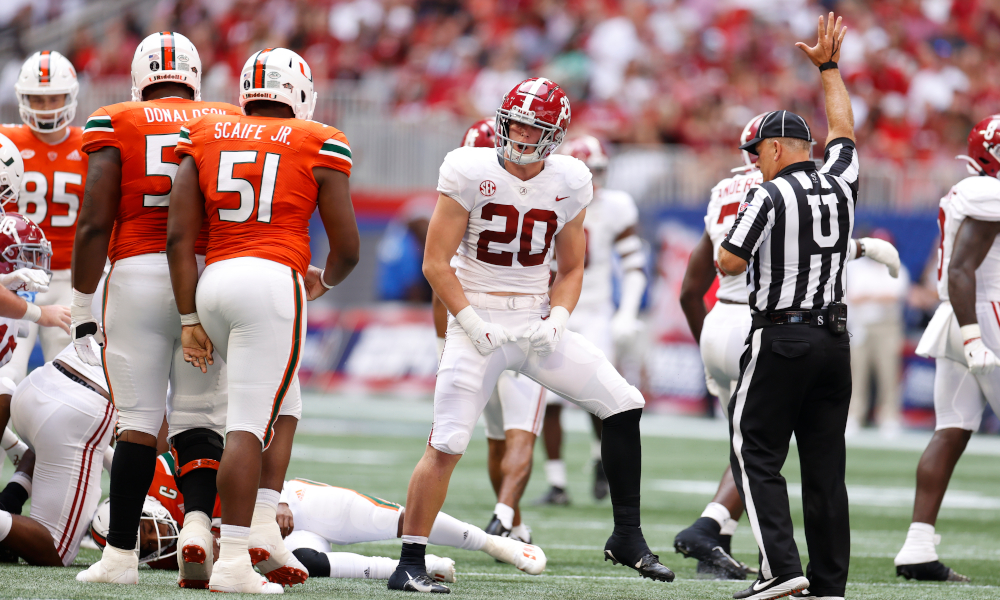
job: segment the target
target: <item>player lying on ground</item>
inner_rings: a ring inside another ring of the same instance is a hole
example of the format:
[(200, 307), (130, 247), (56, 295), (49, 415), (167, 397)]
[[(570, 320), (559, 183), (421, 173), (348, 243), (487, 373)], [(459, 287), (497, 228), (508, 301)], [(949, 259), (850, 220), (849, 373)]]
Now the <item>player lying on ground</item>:
[(1000, 412), (1000, 359), (1000, 319), (998, 312), (1000, 297), (1000, 194), (997, 129), (1000, 125), (1000, 115), (992, 115), (978, 122), (969, 134), (967, 159), (972, 175), (958, 182), (940, 202), (939, 222), (941, 237), (938, 268), (938, 291), (941, 303), (918, 344), (917, 354), (936, 358), (934, 393), (936, 430), (917, 466), (917, 483), (912, 521), (903, 547), (894, 559), (897, 575), (911, 579), (931, 581), (966, 581), (970, 580), (940, 562), (935, 547), (940, 538), (934, 533), (937, 517), (953, 471), (973, 433), (978, 430), (987, 403)]
[[(400, 565), (387, 583), (391, 590), (444, 593), (450, 590), (426, 576), (423, 558), (433, 523), (444, 502), (451, 474), (467, 447), (475, 426), (503, 370), (515, 369), (603, 418), (602, 454), (609, 478), (615, 527), (605, 547), (605, 559), (623, 563), (647, 577), (669, 582), (675, 577), (650, 550), (640, 530), (641, 441), (639, 424), (644, 401), (640, 392), (628, 384), (594, 345), (564, 327), (580, 295), (585, 253), (584, 216), (592, 197), (591, 173), (578, 159), (550, 154), (561, 142), (570, 121), (570, 101), (556, 83), (539, 77), (522, 82), (509, 92), (497, 112), (497, 148), (460, 148), (449, 153), (440, 169), (438, 201), (429, 225), (423, 269), (430, 284), (452, 315), (436, 384), (433, 427), (425, 451), (409, 482)], [(549, 264), (555, 250), (561, 268), (549, 291)]]
[[(743, 150), (744, 166), (733, 170), (737, 174), (718, 183), (712, 190), (705, 221), (705, 233), (691, 254), (681, 289), (681, 306), (693, 335), (699, 344), (709, 393), (719, 398), (725, 408), (734, 392), (740, 370), (740, 361), (751, 326), (746, 275), (728, 276), (717, 269), (716, 260), (721, 244), (731, 229), (741, 204), (752, 187), (762, 183), (763, 177), (756, 165), (758, 156)], [(674, 541), (675, 551), (698, 560), (697, 573), (724, 579), (741, 579), (757, 571), (731, 557), (730, 543), (745, 508), (732, 477), (731, 467), (727, 465), (715, 496), (692, 526), (678, 533)], [(872, 238), (862, 238), (851, 245), (848, 260), (866, 256), (886, 265), (893, 276), (897, 276), (900, 264), (897, 250), (888, 242)], [(760, 119), (766, 114), (755, 116), (745, 127), (740, 138), (741, 145), (756, 137)], [(704, 298), (718, 275), (717, 302), (711, 311), (706, 311)]]

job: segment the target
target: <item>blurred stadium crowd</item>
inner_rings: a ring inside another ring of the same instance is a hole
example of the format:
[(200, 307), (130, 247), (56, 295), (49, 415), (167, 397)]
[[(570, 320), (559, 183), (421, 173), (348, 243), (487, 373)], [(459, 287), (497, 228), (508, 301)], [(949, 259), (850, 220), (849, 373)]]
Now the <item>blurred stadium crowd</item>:
[[(902, 161), (952, 156), (961, 150), (970, 125), (993, 109), (1000, 96), (1000, 65), (986, 59), (1000, 51), (1000, 3), (993, 0), (882, 0), (877, 2), (788, 0), (473, 0), (466, 2), (439, 0), (161, 0), (132, 5), (98, 34), (85, 27), (75, 30), (66, 52), (84, 78), (127, 75), (132, 49), (145, 32), (171, 29), (185, 32), (198, 47), (207, 66), (206, 88), (225, 89), (252, 49), (281, 45), (299, 51), (313, 66), (317, 80), (354, 80), (378, 94), (387, 95), (398, 116), (414, 120), (442, 110), (471, 120), (492, 114), (496, 99), (528, 74), (549, 76), (566, 88), (574, 102), (574, 128), (585, 128), (620, 143), (676, 143), (699, 149), (731, 145), (734, 134), (753, 115), (782, 105), (817, 123), (823, 122), (818, 87), (812, 84), (811, 70), (792, 44), (813, 34), (816, 13), (835, 7), (851, 25), (853, 39), (840, 63), (854, 100), (859, 142), (866, 155)], [(2, 33), (19, 39), (23, 51), (12, 61), (18, 65), (26, 49), (20, 36), (29, 26), (93, 4), (92, 0), (9, 0), (0, 11)]]

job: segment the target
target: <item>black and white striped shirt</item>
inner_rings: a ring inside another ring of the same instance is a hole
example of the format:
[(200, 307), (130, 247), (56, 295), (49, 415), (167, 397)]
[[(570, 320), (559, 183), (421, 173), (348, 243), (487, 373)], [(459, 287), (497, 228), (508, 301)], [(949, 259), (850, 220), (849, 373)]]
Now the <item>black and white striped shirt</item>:
[(750, 308), (756, 312), (795, 309), (818, 309), (843, 299), (845, 284), (844, 267), (854, 224), (854, 212), (858, 197), (859, 163), (855, 143), (846, 138), (837, 138), (827, 145), (824, 165), (817, 171), (813, 161), (795, 163), (785, 168), (772, 180), (750, 189), (731, 230), (721, 246), (748, 262), (747, 279)]

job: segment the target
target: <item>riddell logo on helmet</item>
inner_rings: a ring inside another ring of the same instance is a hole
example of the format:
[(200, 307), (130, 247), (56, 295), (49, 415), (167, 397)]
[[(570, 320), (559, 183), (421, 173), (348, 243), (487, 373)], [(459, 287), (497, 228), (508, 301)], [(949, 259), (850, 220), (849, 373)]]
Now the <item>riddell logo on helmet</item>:
[(249, 99), (276, 99), (278, 95), (264, 92), (254, 92), (252, 93), (248, 93), (244, 95), (244, 98)]
[(151, 76), (150, 81), (154, 82), (157, 81), (172, 80), (176, 80), (180, 81), (185, 79), (185, 75), (175, 74), (160, 74)]

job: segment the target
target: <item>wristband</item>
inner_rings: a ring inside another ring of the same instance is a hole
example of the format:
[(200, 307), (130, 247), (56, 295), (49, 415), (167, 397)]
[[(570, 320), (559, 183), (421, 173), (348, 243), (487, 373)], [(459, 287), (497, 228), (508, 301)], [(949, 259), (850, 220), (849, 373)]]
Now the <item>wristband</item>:
[(24, 314), (21, 318), (21, 320), (25, 320), (30, 322), (37, 323), (40, 318), (42, 313), (41, 308), (34, 304), (29, 302), (26, 303), (27, 307)]
[(455, 317), (464, 331), (468, 332), (477, 326), (482, 322), (482, 319), (470, 304), (457, 313)]
[(967, 344), (972, 341), (981, 338), (981, 329), (977, 322), (976, 324), (965, 325), (960, 328), (964, 343)]
[(551, 307), (548, 319), (549, 321), (553, 321), (561, 325), (565, 325), (569, 318), (570, 314), (568, 310), (564, 307), (559, 305)]
[(200, 324), (200, 320), (196, 311), (191, 313), (185, 314), (180, 315), (182, 327), (191, 326)]
[(819, 65), (819, 71), (822, 72), (831, 69), (837, 69), (839, 68), (837, 63), (831, 60), (826, 62)]
[(321, 272), (320, 277), (319, 279), (324, 288), (328, 290), (332, 289), (336, 286), (330, 285), (328, 285), (325, 281), (324, 276), (325, 278), (325, 270), (324, 268)]

